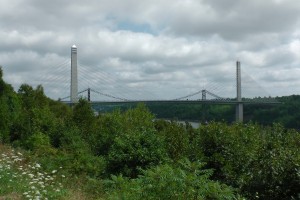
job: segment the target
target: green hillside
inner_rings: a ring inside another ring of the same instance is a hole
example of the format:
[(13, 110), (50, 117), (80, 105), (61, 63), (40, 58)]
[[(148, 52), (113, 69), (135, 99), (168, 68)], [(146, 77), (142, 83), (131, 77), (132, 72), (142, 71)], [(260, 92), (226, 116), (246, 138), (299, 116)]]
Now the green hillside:
[(208, 114), (215, 120), (194, 130), (188, 123), (184, 125), (156, 119), (158, 115), (164, 117), (164, 113), (153, 115), (154, 110), (160, 108), (148, 108), (142, 104), (127, 110), (117, 110), (96, 115), (88, 102), (82, 99), (72, 108), (45, 96), (42, 85), (34, 88), (24, 83), (17, 92), (2, 79), (2, 71), (0, 71), (0, 199), (193, 199), (300, 199), (300, 134), (298, 130), (298, 96), (282, 98), (286, 103), (276, 107), (267, 108), (263, 107), (254, 108), (245, 107), (246, 119), (254, 121), (244, 124), (232, 123), (232, 107), (208, 107), (203, 114), (201, 108), (195, 107), (188, 108), (189, 117), (194, 116), (203, 121)]

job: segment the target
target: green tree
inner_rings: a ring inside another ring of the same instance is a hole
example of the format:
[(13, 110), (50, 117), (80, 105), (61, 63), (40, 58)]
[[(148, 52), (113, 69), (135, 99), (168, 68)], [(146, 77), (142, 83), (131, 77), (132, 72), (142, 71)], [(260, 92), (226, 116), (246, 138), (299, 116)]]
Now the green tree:
[(95, 131), (95, 126), (96, 118), (93, 110), (90, 105), (88, 101), (84, 99), (80, 99), (78, 103), (77, 102), (73, 108), (73, 120), (77, 126), (81, 131), (82, 136), (85, 140), (90, 141), (92, 140), (94, 136), (93, 135)]
[(107, 182), (111, 189), (108, 191), (108, 199), (176, 199), (180, 200), (189, 199), (214, 199), (216, 200), (221, 199), (243, 199), (236, 195), (233, 189), (223, 184), (210, 180), (211, 170), (202, 170), (203, 164), (198, 162), (191, 162), (187, 160), (181, 160), (178, 164), (172, 165), (166, 164), (157, 166), (147, 170), (143, 170), (143, 174), (135, 179), (128, 179), (121, 176), (112, 176), (112, 180)]
[(1, 67), (0, 68), (0, 120), (0, 141), (3, 142), (7, 142), (11, 141), (12, 137), (11, 136), (11, 132), (13, 132), (13, 128), (15, 123), (19, 120), (19, 117), (21, 113), (20, 102), (18, 97), (15, 93), (13, 89), (10, 85), (5, 83), (2, 77), (3, 73)]
[(158, 129), (159, 129), (159, 133), (158, 133), (163, 139), (165, 143), (169, 156), (174, 160), (178, 160), (188, 156), (189, 146), (189, 134), (187, 131), (186, 127), (183, 126), (183, 125), (173, 121), (172, 122), (168, 122), (163, 120), (160, 120), (155, 122), (157, 130)]

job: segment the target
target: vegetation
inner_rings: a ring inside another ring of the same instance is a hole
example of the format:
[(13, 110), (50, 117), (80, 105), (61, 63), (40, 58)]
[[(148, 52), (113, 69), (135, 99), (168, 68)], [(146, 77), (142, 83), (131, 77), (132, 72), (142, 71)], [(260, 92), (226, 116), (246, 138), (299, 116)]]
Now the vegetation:
[[(184, 121), (195, 121), (203, 123), (211, 121), (223, 121), (230, 124), (235, 122), (235, 105), (220, 105), (198, 104), (172, 104), (152, 103), (147, 105), (150, 111), (155, 114), (157, 118), (164, 119), (176, 119)], [(278, 123), (282, 124), (286, 128), (291, 128), (295, 129), (300, 130), (300, 95), (290, 95), (292, 96), (278, 97), (274, 98), (281, 104), (273, 105), (258, 105), (252, 104), (244, 105), (244, 120), (246, 123), (253, 122), (268, 126), (272, 126), (273, 123)], [(112, 110), (105, 106), (101, 107), (95, 105), (93, 109), (109, 112)], [(131, 107), (134, 107), (134, 105), (130, 105), (126, 106), (124, 105), (119, 108), (125, 110)]]
[[(270, 126), (263, 126), (254, 122), (243, 124), (219, 122), (211, 122), (196, 129), (192, 128), (188, 123), (184, 125), (173, 121), (156, 120), (154, 116), (145, 105), (141, 104), (134, 108), (127, 110), (115, 110), (109, 113), (100, 113), (95, 116), (94, 111), (86, 100), (82, 99), (75, 105), (71, 107), (47, 98), (44, 94), (42, 86), (34, 88), (25, 84), (21, 86), (17, 92), (2, 79), (2, 71), (0, 70), (0, 198), (7, 199), (11, 198), (28, 199), (32, 198), (57, 199), (300, 199), (300, 133), (294, 129), (287, 129), (282, 125), (287, 125), (290, 119), (281, 125), (277, 123), (265, 122)], [(294, 113), (290, 118), (297, 119), (298, 113)], [(296, 101), (297, 97), (290, 97), (292, 102)], [(256, 115), (265, 111), (261, 108)], [(273, 120), (277, 122), (282, 120)]]

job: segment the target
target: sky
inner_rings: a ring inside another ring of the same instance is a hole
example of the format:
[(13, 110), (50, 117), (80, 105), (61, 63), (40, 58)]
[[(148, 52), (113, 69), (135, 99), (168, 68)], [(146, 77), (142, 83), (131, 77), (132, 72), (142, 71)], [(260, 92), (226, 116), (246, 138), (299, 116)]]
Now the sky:
[(265, 96), (284, 96), (300, 93), (300, 0), (294, 0), (139, 0), (71, 0), (0, 0), (0, 64), (4, 72), (4, 79), (17, 91), (21, 84), (26, 83), (35, 86), (39, 84), (43, 85), (46, 95), (54, 99), (68, 96), (70, 91), (70, 48), (74, 43), (78, 49), (79, 91), (89, 87), (102, 93), (133, 99), (171, 99), (187, 95), (205, 89), (223, 97), (231, 97), (236, 95), (236, 61), (240, 60), (242, 69), (242, 95), (246, 97)]

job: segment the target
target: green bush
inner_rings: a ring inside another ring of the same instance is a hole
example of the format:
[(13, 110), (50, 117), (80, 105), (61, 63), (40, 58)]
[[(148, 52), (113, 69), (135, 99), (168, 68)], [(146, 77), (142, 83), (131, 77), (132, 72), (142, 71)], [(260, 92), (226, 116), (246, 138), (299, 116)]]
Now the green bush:
[(156, 120), (155, 125), (156, 129), (160, 132), (158, 134), (162, 136), (164, 140), (168, 153), (171, 159), (176, 160), (178, 160), (184, 157), (188, 157), (189, 145), (189, 135), (184, 126), (183, 125), (176, 122), (157, 121)]
[(49, 136), (46, 135), (40, 132), (37, 132), (33, 134), (26, 140), (25, 145), (25, 147), (30, 150), (35, 150), (46, 149), (51, 147), (50, 142)]
[(112, 180), (106, 182), (110, 188), (108, 192), (108, 199), (131, 199), (135, 200), (140, 199), (176, 199), (180, 200), (191, 199), (232, 199), (238, 199), (239, 197), (235, 194), (233, 189), (223, 184), (210, 180), (211, 171), (201, 169), (203, 164), (196, 162), (191, 163), (189, 160), (182, 160), (179, 164), (173, 165), (166, 164), (157, 166), (147, 170), (143, 170), (143, 174), (135, 179), (130, 179), (119, 176), (112, 176)]
[(297, 198), (299, 193), (300, 183), (299, 171), (300, 155), (299, 145), (300, 137), (299, 133), (295, 131), (287, 131), (281, 126), (276, 124), (269, 128), (264, 128), (254, 124), (236, 124), (229, 126), (222, 123), (210, 123), (209, 125), (200, 127), (193, 143), (194, 149), (200, 148), (204, 156), (204, 161), (207, 162), (207, 167), (215, 170), (212, 177), (234, 187), (239, 188), (242, 193), (250, 199), (286, 199)]
[(111, 147), (107, 157), (108, 167), (109, 172), (113, 174), (122, 174), (126, 176), (132, 177), (136, 177), (138, 174), (138, 169), (144, 169), (159, 164), (167, 159), (167, 154), (164, 145), (163, 141), (152, 131), (145, 132), (133, 132), (130, 134), (123, 134), (116, 137)]

